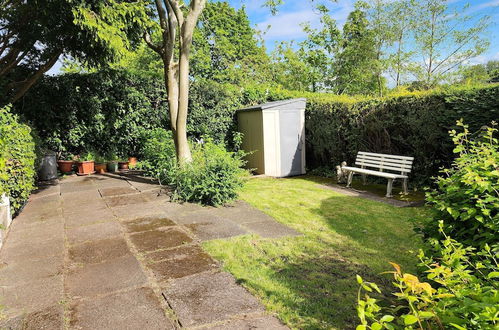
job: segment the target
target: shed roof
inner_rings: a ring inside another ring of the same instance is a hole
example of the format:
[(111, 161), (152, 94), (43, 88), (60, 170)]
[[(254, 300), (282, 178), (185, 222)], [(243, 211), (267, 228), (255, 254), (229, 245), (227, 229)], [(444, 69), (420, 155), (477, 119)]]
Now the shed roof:
[(262, 104), (252, 106), (237, 110), (238, 111), (246, 111), (263, 110), (280, 107), (284, 105), (286, 105), (294, 103), (302, 102), (306, 101), (306, 98), (295, 98), (297, 99), (292, 99), (277, 101), (270, 102)]

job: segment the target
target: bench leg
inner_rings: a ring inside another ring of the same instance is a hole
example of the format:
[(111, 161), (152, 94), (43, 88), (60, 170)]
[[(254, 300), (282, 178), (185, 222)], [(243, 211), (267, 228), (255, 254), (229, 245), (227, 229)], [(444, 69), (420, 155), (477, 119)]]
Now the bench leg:
[(346, 188), (347, 187), (350, 187), (351, 185), (354, 172), (350, 171), (348, 175), (347, 184)]
[(367, 178), (366, 174), (362, 174), (363, 185), (366, 185), (367, 183)]
[(403, 191), (404, 195), (407, 195), (408, 193), (408, 184), (407, 179), (403, 179)]
[(393, 183), (394, 179), (388, 179), (387, 188), (387, 192), (386, 197), (390, 198), (391, 196), (392, 198), (392, 193)]

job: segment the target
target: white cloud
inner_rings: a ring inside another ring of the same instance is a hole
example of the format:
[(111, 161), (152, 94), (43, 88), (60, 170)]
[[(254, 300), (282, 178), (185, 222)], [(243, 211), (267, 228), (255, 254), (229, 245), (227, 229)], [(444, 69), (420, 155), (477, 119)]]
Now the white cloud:
[[(256, 29), (267, 32), (264, 37), (265, 41), (282, 40), (299, 40), (306, 36), (301, 26), (302, 23), (310, 22), (312, 27), (319, 27), (320, 14), (315, 9), (314, 5), (307, 1), (303, 1), (293, 7), (291, 10), (283, 11), (279, 11), (276, 16), (266, 15), (264, 19), (256, 24)], [(354, 0), (344, 0), (328, 5), (331, 17), (338, 22), (339, 28), (343, 25), (351, 11), (354, 10)], [(259, 0), (255, 2), (262, 2)]]
[(264, 31), (268, 30), (265, 35), (265, 39), (276, 39), (278, 38), (282, 40), (287, 39), (296, 39), (304, 37), (305, 35), (301, 26), (302, 23), (317, 20), (318, 18), (317, 14), (312, 9), (297, 12), (279, 13), (278, 15), (269, 17), (269, 18), (262, 22), (257, 24), (257, 29)]
[(497, 53), (494, 53), (482, 55), (477, 56), (469, 60), (469, 64), (473, 65), (478, 64), (484, 64), (492, 60), (499, 60), (499, 52), (495, 52)]

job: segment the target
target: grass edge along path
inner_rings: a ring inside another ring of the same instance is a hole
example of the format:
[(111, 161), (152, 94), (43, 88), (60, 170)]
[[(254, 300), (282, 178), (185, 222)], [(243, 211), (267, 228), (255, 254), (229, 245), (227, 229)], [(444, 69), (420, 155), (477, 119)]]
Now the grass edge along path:
[(234, 275), (239, 282), (260, 299), (269, 311), (276, 313), (283, 322), (292, 328), (303, 329), (345, 329), (354, 328), (357, 321), (355, 308), (357, 291), (356, 274), (360, 274), (365, 280), (389, 283), (389, 277), (379, 274), (390, 268), (388, 261), (399, 263), (407, 271), (415, 271), (416, 260), (415, 253), (420, 245), (420, 238), (414, 234), (412, 221), (419, 221), (427, 211), (423, 208), (396, 208), (386, 204), (343, 195), (320, 187), (319, 183), (325, 183), (326, 179), (307, 176), (285, 179), (262, 178), (249, 180), (241, 194), (241, 198), (279, 221), (301, 232), (303, 236), (278, 239), (262, 239), (256, 236), (241, 236), (226, 240), (208, 241), (203, 246), (208, 252), (223, 263), (225, 269)]

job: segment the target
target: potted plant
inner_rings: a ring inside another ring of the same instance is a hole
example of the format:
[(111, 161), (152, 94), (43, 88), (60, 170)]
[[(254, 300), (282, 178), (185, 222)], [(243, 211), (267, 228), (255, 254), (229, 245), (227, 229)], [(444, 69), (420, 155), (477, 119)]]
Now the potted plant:
[(62, 153), (61, 153), (57, 162), (58, 167), (61, 173), (66, 174), (71, 174), (73, 170), (74, 161), (74, 157), (73, 155), (66, 152)]
[(95, 157), (95, 171), (100, 174), (106, 173), (107, 166), (106, 159), (103, 157), (97, 154)]
[(120, 170), (128, 170), (129, 168), (129, 161), (119, 161), (118, 164)]
[(137, 158), (135, 157), (129, 157), (128, 159), (129, 167), (132, 168), (136, 166), (137, 162)]
[(78, 169), (78, 175), (88, 175), (94, 173), (95, 173), (95, 165), (94, 161), (95, 157), (93, 153), (92, 152), (88, 152), (82, 155), (77, 163)]
[(108, 160), (107, 165), (107, 171), (110, 172), (116, 172), (118, 169), (118, 158), (115, 153), (110, 153), (107, 157)]

